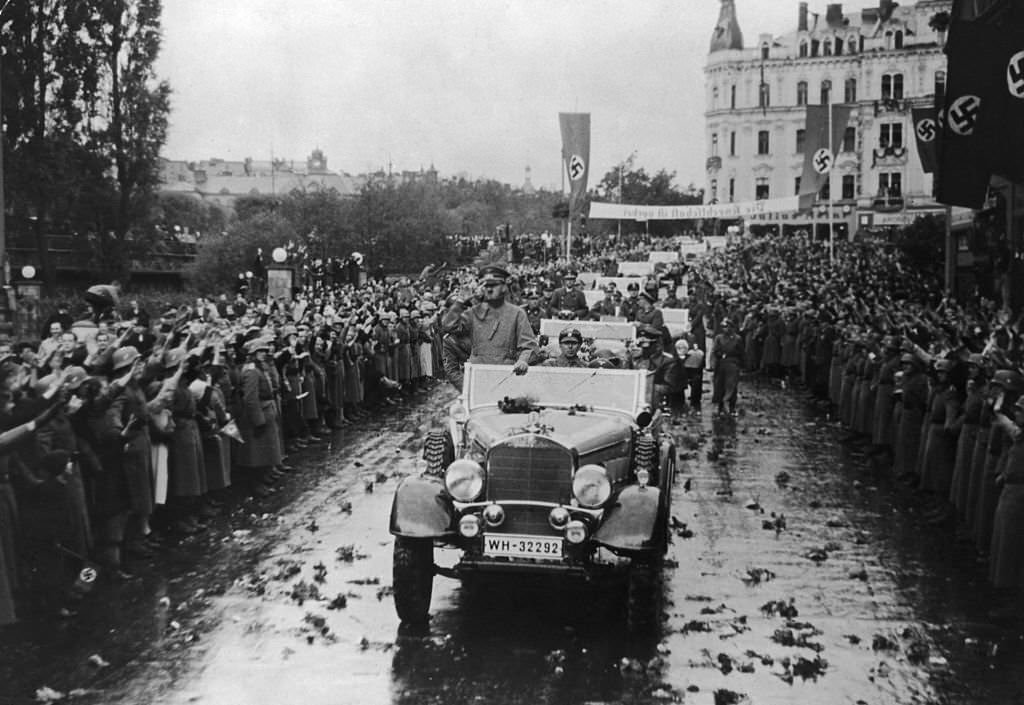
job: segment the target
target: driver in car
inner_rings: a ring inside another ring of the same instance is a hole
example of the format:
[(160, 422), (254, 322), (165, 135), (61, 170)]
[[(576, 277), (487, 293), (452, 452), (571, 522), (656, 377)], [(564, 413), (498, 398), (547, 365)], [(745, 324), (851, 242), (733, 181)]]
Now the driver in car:
[(583, 340), (581, 333), (577, 328), (565, 328), (559, 334), (559, 344), (561, 352), (557, 357), (549, 359), (543, 363), (544, 366), (555, 367), (587, 367), (588, 365), (579, 357), (579, 353)]
[(457, 329), (460, 320), (470, 336), (471, 350), (468, 361), (477, 364), (512, 364), (514, 373), (518, 375), (527, 373), (529, 361), (537, 349), (537, 339), (526, 313), (521, 307), (506, 301), (508, 272), (500, 267), (492, 265), (481, 268), (479, 275), (481, 285), (478, 292), (483, 301), (474, 305), (471, 293), (464, 291), (461, 296), (462, 300), (454, 303), (442, 318), (442, 327), (447, 333)]

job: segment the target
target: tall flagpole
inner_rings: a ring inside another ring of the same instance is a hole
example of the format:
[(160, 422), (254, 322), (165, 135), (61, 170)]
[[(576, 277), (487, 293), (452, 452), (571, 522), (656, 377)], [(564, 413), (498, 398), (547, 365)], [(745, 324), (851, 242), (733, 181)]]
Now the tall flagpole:
[(835, 262), (834, 257), (834, 238), (832, 212), (832, 196), (831, 183), (833, 168), (836, 161), (835, 145), (832, 144), (832, 121), (831, 94), (832, 88), (829, 86), (826, 105), (827, 111), (827, 138), (832, 159), (826, 178), (829, 186), (828, 211), (829, 260), (830, 266), (834, 266)]

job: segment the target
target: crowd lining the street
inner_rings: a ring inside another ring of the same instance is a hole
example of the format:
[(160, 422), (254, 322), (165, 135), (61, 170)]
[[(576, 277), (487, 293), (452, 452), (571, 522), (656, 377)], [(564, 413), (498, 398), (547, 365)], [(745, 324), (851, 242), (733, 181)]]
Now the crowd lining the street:
[[(737, 414), (741, 373), (765, 375), (802, 386), (849, 430), (848, 444), (915, 488), (931, 510), (931, 524), (953, 526), (988, 559), (990, 580), (1000, 589), (1024, 587), (1024, 485), (1022, 344), (1017, 324), (994, 302), (961, 303), (942, 298), (938, 283), (906, 267), (896, 252), (869, 243), (838, 243), (833, 265), (823, 244), (800, 239), (747, 238), (695, 260), (659, 265), (653, 274), (588, 306), (576, 271), (603, 271), (618, 258), (642, 259), (647, 251), (677, 248), (674, 239), (644, 241), (627, 253), (595, 253), (566, 268), (552, 265), (472, 268), (428, 267), (419, 278), (319, 285), (297, 295), (292, 303), (253, 301), (243, 292), (152, 315), (133, 304), (85, 307), (74, 316), (64, 307), (47, 322), (42, 343), (0, 343), (0, 376), (5, 403), (0, 441), (0, 626), (16, 620), (16, 607), (26, 599), (69, 614), (84, 591), (82, 566), (122, 580), (171, 541), (201, 532), (235, 494), (258, 499), (271, 495), (294, 470), (288, 457), (350, 424), (371, 421), (381, 409), (416, 396), (443, 378), (460, 388), (462, 363), (474, 357), (473, 307), (486, 316), (489, 286), (501, 285), (512, 317), (525, 321), (521, 346), (496, 352), (521, 374), (534, 364), (651, 369), (660, 405), (700, 414), (705, 367), (712, 369), (712, 405), (717, 414)], [(571, 320), (609, 317), (634, 323), (637, 342), (619, 347), (584, 339)], [(661, 316), (664, 308), (689, 308), (689, 330), (673, 336)], [(541, 319), (566, 319), (557, 341), (536, 340)]]

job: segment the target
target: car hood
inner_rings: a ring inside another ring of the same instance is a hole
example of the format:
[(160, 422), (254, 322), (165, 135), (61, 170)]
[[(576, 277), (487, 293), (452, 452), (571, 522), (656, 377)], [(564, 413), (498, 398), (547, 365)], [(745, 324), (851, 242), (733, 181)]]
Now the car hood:
[(533, 433), (547, 437), (583, 455), (596, 449), (627, 440), (632, 436), (633, 424), (628, 415), (611, 412), (572, 412), (555, 409), (541, 412), (536, 423), (532, 423), (531, 415), (523, 413), (506, 413), (496, 410), (476, 411), (467, 423), (466, 429), (469, 436), (482, 446), (488, 448), (509, 437), (526, 433)]

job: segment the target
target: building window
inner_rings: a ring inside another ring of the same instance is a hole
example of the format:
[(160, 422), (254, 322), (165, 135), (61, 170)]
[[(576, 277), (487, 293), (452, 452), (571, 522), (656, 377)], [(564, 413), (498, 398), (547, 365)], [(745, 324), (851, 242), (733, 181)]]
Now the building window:
[(855, 103), (857, 100), (857, 82), (855, 78), (847, 78), (844, 83), (844, 103)]
[(896, 31), (894, 35), (893, 42), (893, 49), (903, 49), (903, 39), (904, 35), (902, 31)]
[(856, 128), (848, 125), (844, 130), (842, 145), (842, 152), (856, 152)]
[(717, 186), (718, 184), (717, 179), (712, 179), (710, 182), (710, 193), (711, 201), (717, 201)]
[(806, 81), (800, 81), (797, 85), (797, 92), (796, 96), (797, 98), (796, 102), (797, 106), (803, 106), (807, 105), (808, 93), (808, 85)]
[(730, 89), (730, 109), (736, 109), (736, 101), (737, 89), (736, 85), (732, 85)]
[(830, 180), (827, 176), (822, 187), (819, 191), (819, 199), (826, 201), (831, 200), (830, 184)]
[(936, 71), (934, 78), (934, 96), (944, 96), (946, 88), (946, 71)]
[(820, 45), (820, 41), (816, 39), (812, 39), (811, 44), (810, 53), (811, 57), (817, 57), (819, 54)]
[(844, 40), (840, 37), (836, 37), (835, 42), (835, 54), (838, 56), (843, 54), (844, 44)]
[(832, 86), (831, 81), (826, 79), (827, 80), (822, 81), (820, 91), (820, 105), (829, 105), (831, 98), (831, 90)]
[(718, 133), (712, 133), (711, 138), (711, 156), (718, 156)]
[(769, 185), (767, 177), (757, 177), (755, 184), (755, 199), (760, 200), (769, 199)]
[(712, 109), (717, 109), (719, 106), (719, 90), (718, 86), (714, 86), (712, 90)]
[(849, 174), (842, 176), (842, 199), (847, 200), (852, 200), (856, 197), (855, 192), (856, 179), (855, 175)]
[(880, 136), (879, 143), (881, 148), (899, 148), (903, 146), (903, 125), (900, 123), (884, 123), (880, 125)]
[(823, 48), (822, 50), (823, 56), (832, 56), (832, 41), (830, 38), (826, 38), (823, 43)]
[(769, 155), (769, 133), (766, 129), (758, 132), (758, 148), (757, 155)]
[(769, 45), (766, 43), (761, 46), (761, 59), (769, 59)]
[(857, 49), (857, 39), (856, 35), (851, 35), (847, 41), (848, 53), (852, 54), (856, 53)]
[(864, 49), (865, 41), (865, 37), (862, 35), (859, 36), (858, 45), (858, 52), (863, 53)]
[(884, 74), (882, 77), (882, 98), (885, 100), (902, 100), (903, 96), (903, 78), (902, 74), (896, 73), (894, 74)]
[(878, 195), (883, 198), (894, 198), (901, 197), (902, 193), (902, 177), (901, 173), (895, 172), (884, 172), (879, 174), (879, 191)]
[(804, 58), (808, 57), (808, 43), (805, 39), (799, 43), (799, 57)]
[(796, 176), (794, 182), (794, 195), (800, 196), (801, 176)]
[(730, 178), (729, 181), (728, 198), (729, 202), (733, 202), (735, 197), (735, 178)]
[(730, 133), (730, 156), (736, 156), (736, 137), (737, 133), (734, 131)]
[(806, 136), (806, 130), (802, 128), (796, 130), (796, 153), (801, 154), (804, 152)]
[(759, 87), (759, 94), (760, 96), (759, 107), (764, 108), (770, 107), (770, 87), (768, 83), (761, 83)]
[(884, 45), (886, 49), (893, 49), (893, 33), (891, 30), (885, 32), (884, 37)]

